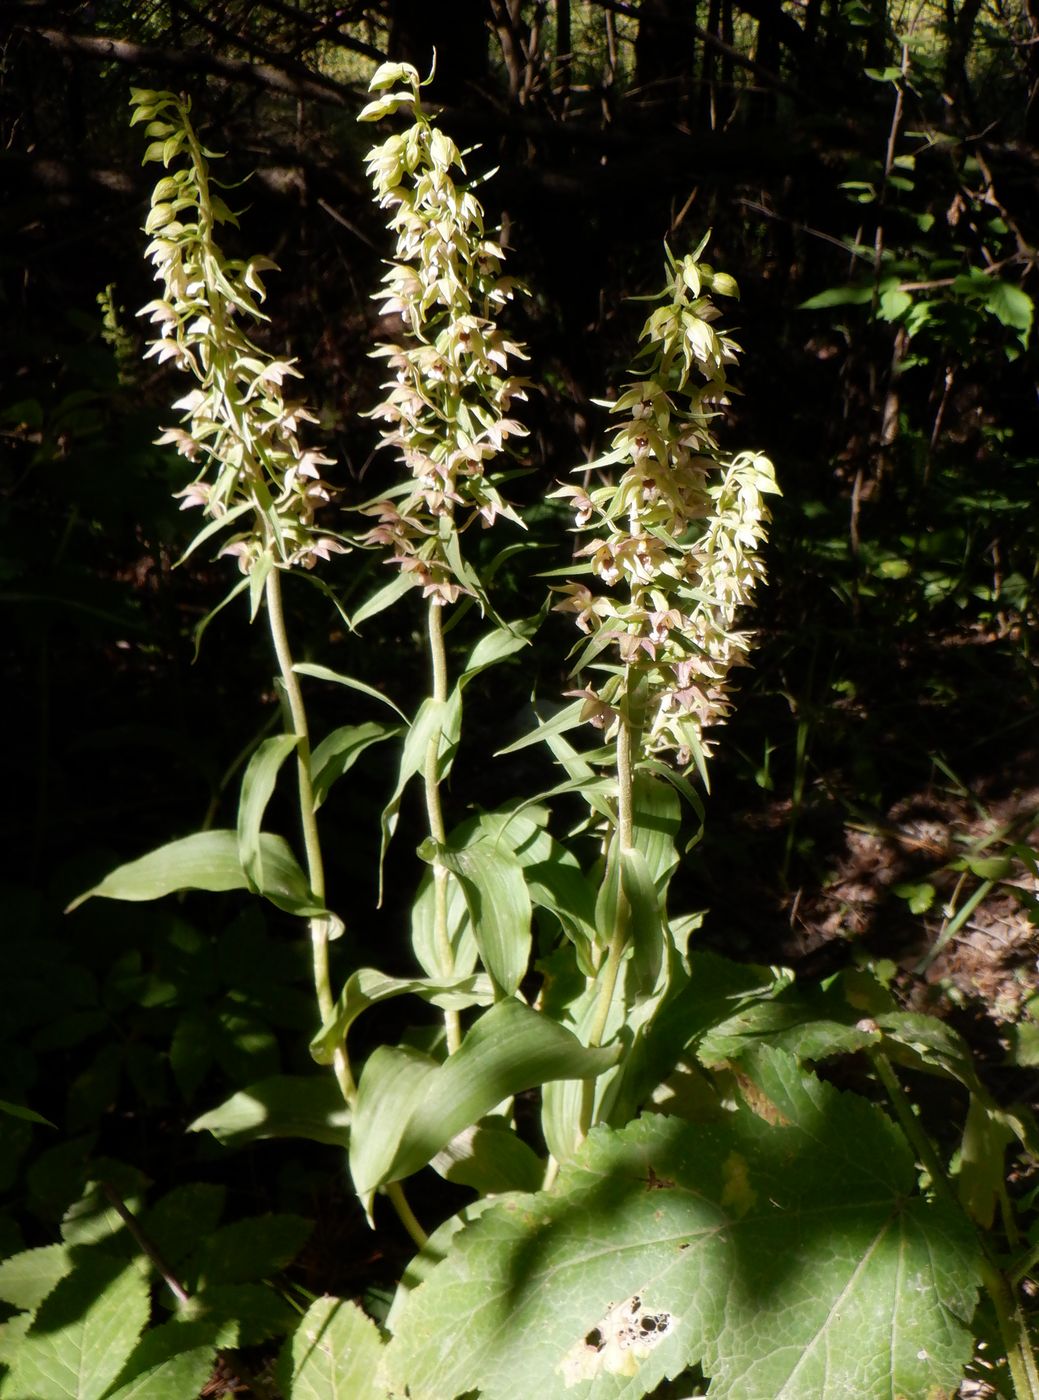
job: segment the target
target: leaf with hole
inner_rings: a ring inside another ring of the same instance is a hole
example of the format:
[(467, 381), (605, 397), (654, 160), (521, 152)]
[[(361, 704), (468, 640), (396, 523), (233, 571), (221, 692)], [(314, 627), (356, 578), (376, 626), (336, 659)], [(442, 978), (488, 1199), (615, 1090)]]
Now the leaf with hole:
[(697, 1363), (710, 1379), (711, 1400), (847, 1400), (847, 1396), (889, 1394), (919, 1400), (956, 1389), (973, 1347), (968, 1325), (977, 1294), (980, 1260), (974, 1233), (956, 1210), (917, 1195), (914, 1158), (894, 1125), (870, 1103), (813, 1079), (786, 1055), (766, 1052), (756, 1058), (743, 1104), (721, 1121), (693, 1126), (678, 1119), (649, 1116), (619, 1131), (597, 1128), (551, 1191), (494, 1205), (455, 1239), (446, 1260), (406, 1299), (387, 1353), (387, 1376), (416, 1400), (448, 1400), (477, 1389), (483, 1400), (525, 1400), (532, 1394), (562, 1397), (578, 1379), (588, 1400), (634, 1400)]

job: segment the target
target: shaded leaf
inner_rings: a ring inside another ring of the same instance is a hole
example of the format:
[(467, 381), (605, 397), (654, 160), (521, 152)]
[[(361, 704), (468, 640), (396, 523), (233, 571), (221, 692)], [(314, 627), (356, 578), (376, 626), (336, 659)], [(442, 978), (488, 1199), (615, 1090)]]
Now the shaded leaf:
[(213, 1321), (184, 1322), (172, 1321), (150, 1330), (143, 1335), (128, 1359), (106, 1400), (196, 1400), (212, 1373), (216, 1348), (235, 1344), (235, 1327)]
[(15, 1354), (10, 1374), (4, 1381), (4, 1400), (100, 1400), (121, 1370), (132, 1351), (147, 1320), (149, 1308), (148, 1284), (136, 1265), (92, 1249), (78, 1260), (74, 1271), (62, 1280), (42, 1303)]
[(693, 1126), (674, 1118), (645, 1118), (617, 1132), (599, 1127), (551, 1191), (494, 1205), (454, 1240), (450, 1254), (402, 1308), (387, 1355), (387, 1376), (416, 1400), (447, 1400), (477, 1388), (483, 1400), (526, 1400), (530, 1395), (561, 1396), (579, 1380), (586, 1400), (634, 1400), (693, 1363), (703, 1366), (713, 1399), (845, 1400), (851, 1395), (893, 1394), (917, 1400), (956, 1388), (973, 1346), (967, 1323), (974, 1309), (979, 1273), (978, 1245), (960, 1214), (917, 1196), (914, 1158), (892, 1123), (868, 1102), (806, 1076), (791, 1058), (768, 1052), (754, 1065), (752, 1100), (720, 1122)]

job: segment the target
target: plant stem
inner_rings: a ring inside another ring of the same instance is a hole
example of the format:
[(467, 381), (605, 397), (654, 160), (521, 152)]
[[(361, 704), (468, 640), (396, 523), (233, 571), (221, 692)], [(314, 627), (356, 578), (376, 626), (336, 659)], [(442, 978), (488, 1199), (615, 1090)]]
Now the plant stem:
[(385, 1189), (387, 1195), (394, 1207), (397, 1214), (409, 1235), (418, 1248), (422, 1249), (428, 1241), (428, 1236), (414, 1214), (406, 1198), (401, 1183), (397, 1181), (388, 1184)]
[(172, 1272), (155, 1246), (145, 1234), (136, 1218), (126, 1205), (122, 1198), (109, 1182), (102, 1180), (100, 1184), (103, 1192), (137, 1244), (159, 1275), (165, 1282), (180, 1304), (190, 1302), (190, 1296)]
[[(427, 818), (431, 837), (438, 846), (446, 844), (446, 832), (439, 790), (439, 754), (442, 729), (438, 725), (428, 743), (423, 773)], [(433, 866), (434, 892), (434, 936), (439, 957), (446, 976), (451, 977), (454, 969), (454, 957), (448, 929), (448, 869), (437, 859)], [(432, 700), (443, 705), (448, 699), (447, 661), (443, 635), (442, 608), (431, 599), (428, 608), (428, 634), (432, 671)], [(457, 1010), (444, 1010), (444, 1016), (448, 1053), (454, 1053), (461, 1044), (460, 1016)]]
[[(623, 890), (622, 870), (618, 875), (618, 892), (615, 922), (609, 938), (606, 961), (599, 974), (598, 993), (587, 1039), (589, 1047), (597, 1047), (602, 1044), (615, 994), (623, 958), (628, 946), (630, 934), (630, 908)], [(625, 851), (633, 845), (634, 820), (633, 813), (632, 732), (628, 721), (622, 716), (616, 739), (617, 779), (617, 822), (608, 856), (606, 878), (610, 878), (609, 861), (612, 857), (621, 863)], [(594, 1114), (595, 1079), (585, 1080), (579, 1127), (581, 1140), (588, 1134)]]
[[(1003, 1273), (990, 1256), (984, 1238), (979, 1238), (982, 1255), (981, 1268), (982, 1280), (995, 1309), (1017, 1400), (1039, 1400), (1039, 1374), (1020, 1306)], [(961, 1209), (951, 1183), (933, 1145), (913, 1111), (908, 1099), (886, 1056), (879, 1050), (869, 1052), (872, 1064), (891, 1102), (899, 1122), (918, 1158), (927, 1171), (936, 1190), (957, 1209)]]
[[(297, 772), (300, 816), (309, 884), (316, 902), (323, 905), (326, 897), (324, 866), (316, 817), (311, 773), (309, 729), (301, 688), (295, 670), (285, 623), (280, 570), (272, 566), (265, 581), (265, 590), (269, 627), (289, 710), (293, 732), (297, 739)], [(309, 920), (312, 946), (313, 977), (319, 1012), (323, 1024), (333, 1012), (335, 1001), (332, 990), (328, 957), (329, 923), (323, 916)], [(334, 1053), (333, 1068), (345, 1102), (351, 1107), (357, 1095), (345, 1046), (341, 1044)]]

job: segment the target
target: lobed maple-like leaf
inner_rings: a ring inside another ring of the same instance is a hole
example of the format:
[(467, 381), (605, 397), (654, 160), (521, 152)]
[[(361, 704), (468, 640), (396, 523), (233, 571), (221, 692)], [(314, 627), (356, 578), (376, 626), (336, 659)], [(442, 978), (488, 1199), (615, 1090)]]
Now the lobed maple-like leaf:
[(710, 1400), (871, 1400), (880, 1395), (922, 1400), (953, 1392), (972, 1351), (969, 1328), (978, 1285), (978, 1249), (969, 1225), (954, 1208), (919, 1195), (914, 1159), (898, 1129), (877, 1107), (807, 1075), (789, 1055), (767, 1050), (748, 1055), (739, 1067), (744, 1103), (721, 1123), (697, 1124), (650, 1115), (619, 1131), (597, 1128), (551, 1191), (503, 1200), (457, 1237), (447, 1258), (406, 1301), (386, 1356), (387, 1377), (415, 1400), (447, 1400), (472, 1390), (484, 1400), (634, 1400), (696, 1363), (711, 1380)]

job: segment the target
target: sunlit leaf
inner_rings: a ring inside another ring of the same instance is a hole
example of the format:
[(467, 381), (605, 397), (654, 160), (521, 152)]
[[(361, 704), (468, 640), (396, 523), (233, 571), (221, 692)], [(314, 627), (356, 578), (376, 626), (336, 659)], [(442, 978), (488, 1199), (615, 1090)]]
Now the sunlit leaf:
[(238, 851), (242, 867), (254, 889), (262, 889), (264, 885), (263, 852), (261, 845), (261, 824), (274, 789), (278, 773), (286, 758), (298, 748), (300, 740), (296, 734), (282, 734), (263, 739), (251, 756), (243, 776), (237, 819)]
[(311, 1055), (319, 1064), (331, 1064), (336, 1050), (345, 1039), (351, 1025), (364, 1010), (383, 1001), (404, 995), (415, 995), (442, 1009), (463, 1010), (475, 1005), (489, 1005), (494, 999), (493, 985), (487, 974), (475, 974), (461, 978), (447, 979), (403, 979), (390, 977), (375, 969), (363, 968), (354, 972), (347, 981), (332, 1013), (312, 1040), (310, 1046)]
[(278, 1075), (260, 1081), (234, 1094), (222, 1104), (197, 1118), (188, 1126), (188, 1131), (208, 1131), (225, 1146), (236, 1148), (258, 1139), (296, 1137), (338, 1146), (346, 1145), (350, 1116), (334, 1077), (329, 1075), (287, 1076)]
[(573, 1034), (511, 997), (490, 1008), (467, 1032), (459, 1049), (442, 1064), (411, 1050), (382, 1046), (368, 1059), (360, 1080), (350, 1151), (351, 1170), (359, 1197), (366, 1202), (378, 1186), (407, 1176), (420, 1169), (457, 1134), (489, 1113), (496, 1105), (522, 1091), (554, 1079), (595, 1077), (616, 1062), (620, 1047), (591, 1050), (584, 1048)]
[(312, 1304), (279, 1358), (278, 1375), (283, 1393), (295, 1400), (387, 1400), (389, 1393), (378, 1379), (383, 1344), (376, 1326), (354, 1303), (324, 1296)]
[(149, 1311), (148, 1282), (136, 1265), (94, 1249), (82, 1255), (73, 1271), (48, 1294), (18, 1347), (10, 1373), (3, 1382), (4, 1400), (101, 1400), (130, 1355), (147, 1320)]
[(969, 1327), (978, 1287), (980, 1252), (969, 1226), (954, 1210), (916, 1194), (916, 1163), (894, 1125), (872, 1105), (804, 1075), (793, 1060), (776, 1053), (759, 1056), (745, 1104), (721, 1121), (693, 1126), (677, 1118), (647, 1117), (618, 1132), (598, 1128), (550, 1192), (493, 1206), (453, 1240), (449, 1255), (403, 1305), (387, 1355), (387, 1375), (416, 1400), (446, 1400), (477, 1390), (484, 1400), (524, 1400), (531, 1395), (562, 1395), (579, 1380), (588, 1400), (632, 1400), (699, 1363), (719, 1400), (769, 1396), (769, 1400), (845, 1400), (850, 1395), (893, 1394), (916, 1400), (955, 1390), (973, 1346)]

